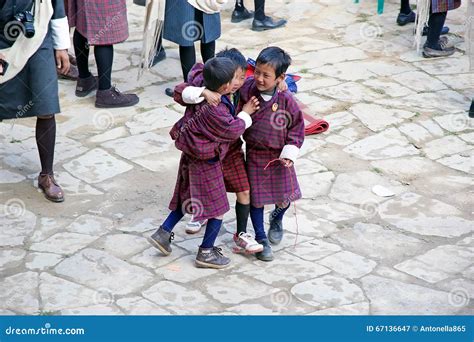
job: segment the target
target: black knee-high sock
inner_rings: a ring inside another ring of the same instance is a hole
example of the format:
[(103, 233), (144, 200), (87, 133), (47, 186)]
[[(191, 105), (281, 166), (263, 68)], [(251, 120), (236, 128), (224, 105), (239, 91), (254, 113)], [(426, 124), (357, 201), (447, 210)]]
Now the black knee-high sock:
[(401, 2), (400, 13), (407, 14), (409, 14), (411, 12), (411, 8), (410, 5), (409, 0), (401, 0)]
[(54, 115), (53, 117), (41, 119), (37, 117), (36, 128), (36, 140), (42, 169), (40, 174), (53, 174), (53, 168), (54, 154), (56, 135), (56, 123)]
[(428, 25), (427, 46), (433, 49), (442, 50), (439, 44), (439, 40), (441, 33), (442, 29), (446, 20), (447, 12), (442, 12), (440, 13), (431, 13), (429, 18)]
[(255, 12), (254, 18), (257, 20), (264, 20), (265, 18), (265, 0), (254, 0)]
[(107, 90), (111, 88), (111, 76), (112, 68), (114, 53), (113, 45), (105, 45), (101, 46), (94, 46), (94, 54), (97, 65), (99, 81), (98, 90)]
[(245, 205), (238, 202), (236, 202), (235, 209), (236, 213), (237, 229), (237, 235), (238, 235), (242, 232), (246, 232), (247, 230), (247, 225), (250, 213), (250, 204)]
[(215, 41), (211, 41), (213, 42), (205, 43), (201, 43), (201, 55), (204, 63), (215, 56)]
[(238, 11), (243, 11), (245, 9), (244, 5), (244, 1), (242, 0), (236, 0), (235, 5), (235, 10)]
[(180, 46), (179, 49), (180, 60), (183, 74), (184, 81), (187, 82), (188, 73), (196, 62), (195, 50), (194, 45), (190, 46)]
[(76, 58), (79, 75), (80, 78), (88, 78), (91, 74), (89, 70), (88, 64), (89, 52), (89, 47), (87, 39), (79, 33), (76, 28), (73, 37), (73, 42)]

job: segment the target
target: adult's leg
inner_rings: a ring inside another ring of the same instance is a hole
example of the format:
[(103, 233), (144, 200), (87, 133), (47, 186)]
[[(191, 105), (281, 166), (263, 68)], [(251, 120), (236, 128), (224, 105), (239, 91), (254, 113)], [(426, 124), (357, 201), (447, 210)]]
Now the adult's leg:
[(408, 14), (412, 11), (410, 5), (409, 0), (401, 0), (401, 2), (400, 13), (407, 14)]
[(181, 65), (183, 76), (184, 81), (186, 82), (187, 80), (188, 74), (191, 69), (196, 62), (195, 48), (193, 44), (192, 46), (179, 46), (179, 52)]
[(79, 77), (84, 79), (89, 77), (91, 75), (88, 64), (89, 52), (90, 51), (88, 42), (86, 38), (75, 29), (73, 37), (73, 42), (76, 58), (79, 75)]
[(38, 186), (43, 192), (47, 199), (54, 202), (60, 202), (64, 201), (64, 194), (61, 188), (54, 179), (53, 170), (54, 155), (56, 135), (56, 123), (54, 115), (53, 115), (39, 117), (37, 118), (36, 127), (36, 139), (41, 165), (41, 172), (38, 178)]
[(428, 25), (428, 32), (426, 46), (429, 48), (437, 50), (442, 50), (442, 47), (440, 45), (440, 36), (447, 16), (447, 12), (442, 12), (438, 13), (431, 13), (429, 18)]
[(255, 11), (254, 18), (257, 20), (264, 20), (266, 15), (265, 14), (265, 0), (254, 0)]
[(99, 83), (98, 88), (100, 90), (107, 90), (111, 88), (111, 77), (114, 53), (113, 45), (102, 45), (94, 47), (94, 54), (97, 66), (98, 72)]
[(205, 43), (201, 43), (201, 55), (204, 63), (215, 56), (215, 41), (211, 41), (213, 42)]

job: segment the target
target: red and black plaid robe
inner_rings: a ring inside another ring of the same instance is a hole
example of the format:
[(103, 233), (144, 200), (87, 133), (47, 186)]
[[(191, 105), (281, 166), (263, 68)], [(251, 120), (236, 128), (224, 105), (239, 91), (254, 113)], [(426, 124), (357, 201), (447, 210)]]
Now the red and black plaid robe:
[(269, 162), (280, 157), (284, 145), (294, 145), (301, 149), (304, 139), (304, 122), (303, 115), (292, 95), (289, 91), (283, 92), (276, 92), (271, 100), (264, 101), (256, 87), (253, 77), (247, 79), (240, 91), (240, 99), (239, 110), (254, 95), (260, 100), (260, 110), (252, 115), (253, 124), (245, 132), (243, 137), (246, 142), (246, 164), (249, 179), (252, 205), (260, 207), (264, 205), (291, 202), (301, 198), (301, 193), (294, 167), (288, 168), (284, 167), (281, 162), (274, 162), (264, 171)]
[(194, 215), (194, 219), (199, 221), (224, 215), (230, 209), (227, 198), (222, 169), (222, 161), (228, 150), (230, 143), (239, 138), (245, 130), (245, 122), (238, 118), (234, 118), (225, 104), (221, 102), (216, 108), (206, 103), (188, 106), (184, 117), (177, 122), (173, 127), (170, 134), (173, 139), (177, 148), (183, 152), (181, 157), (176, 185), (169, 209), (176, 210), (180, 205), (185, 212)]
[[(222, 166), (224, 177), (224, 181), (227, 192), (236, 193), (247, 191), (250, 189), (245, 163), (244, 153), (242, 147), (242, 142), (240, 137), (233, 142), (232, 142), (226, 155), (222, 161)], [(204, 65), (201, 63), (196, 63), (188, 74), (188, 83), (182, 83), (175, 87), (174, 94), (174, 100), (184, 106), (188, 105), (182, 101), (182, 93), (185, 88), (189, 86), (202, 87), (204, 84), (203, 76), (202, 74)]]

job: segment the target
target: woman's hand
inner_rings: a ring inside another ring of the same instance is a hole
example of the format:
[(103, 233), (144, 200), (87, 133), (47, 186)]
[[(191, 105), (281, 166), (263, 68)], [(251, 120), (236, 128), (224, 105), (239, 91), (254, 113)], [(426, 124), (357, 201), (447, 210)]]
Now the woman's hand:
[(201, 96), (205, 98), (205, 99), (210, 105), (214, 106), (218, 106), (221, 101), (221, 94), (211, 91), (207, 89), (204, 89), (204, 90), (201, 95)]
[(285, 167), (290, 168), (293, 166), (293, 161), (289, 160), (291, 159), (287, 159), (283, 158), (285, 159), (281, 159), (282, 162)]
[(57, 68), (59, 73), (62, 74), (66, 74), (69, 72), (70, 66), (69, 58), (67, 50), (55, 50), (55, 55)]
[(254, 96), (244, 105), (242, 110), (247, 113), (251, 115), (260, 109), (258, 99)]

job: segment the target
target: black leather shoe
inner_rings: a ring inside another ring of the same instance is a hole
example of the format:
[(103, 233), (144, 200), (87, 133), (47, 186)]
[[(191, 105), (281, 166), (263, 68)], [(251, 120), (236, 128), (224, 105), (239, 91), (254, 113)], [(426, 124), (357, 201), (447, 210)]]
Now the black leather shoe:
[(469, 116), (470, 118), (474, 118), (474, 100), (472, 100), (469, 112)]
[(160, 49), (159, 47), (159, 52), (155, 54), (152, 64), (152, 66), (154, 66), (165, 59), (166, 59), (166, 53), (164, 48), (162, 46)]
[(283, 19), (274, 20), (273, 18), (266, 16), (264, 20), (260, 20), (254, 19), (252, 25), (252, 30), (255, 31), (261, 31), (274, 29), (285, 26), (287, 22), (287, 20)]
[(233, 23), (238, 23), (244, 20), (246, 20), (254, 17), (254, 12), (252, 11), (250, 11), (245, 8), (241, 11), (235, 10), (232, 12), (231, 21)]
[(412, 11), (408, 14), (399, 13), (396, 21), (399, 26), (403, 26), (409, 23), (415, 22), (416, 18), (416, 14)]
[(165, 90), (165, 94), (170, 97), (174, 97), (174, 90), (171, 88), (166, 88)]
[(140, 6), (145, 6), (146, 4), (146, 0), (133, 0), (133, 3)]

